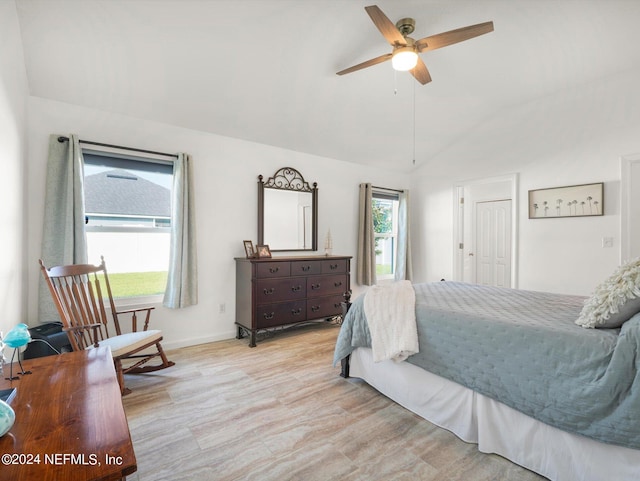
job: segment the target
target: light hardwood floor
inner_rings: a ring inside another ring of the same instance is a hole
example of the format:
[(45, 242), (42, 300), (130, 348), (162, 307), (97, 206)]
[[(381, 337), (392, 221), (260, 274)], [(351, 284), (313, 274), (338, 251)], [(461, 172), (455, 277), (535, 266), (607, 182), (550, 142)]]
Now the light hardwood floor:
[(177, 366), (147, 375), (128, 375), (125, 380), (133, 392), (123, 399), (138, 462), (138, 472), (128, 477), (129, 481), (198, 480), (242, 480), (277, 481), (294, 480), (387, 481), (391, 480), (450, 481), (539, 481), (545, 479), (498, 456), (479, 453), (475, 445), (462, 442), (452, 434), (429, 423), (391, 401), (360, 380), (339, 378), (339, 369), (331, 364), (338, 327), (327, 323), (288, 330), (259, 342), (257, 348), (248, 348), (246, 340), (229, 340), (169, 351), (169, 357)]

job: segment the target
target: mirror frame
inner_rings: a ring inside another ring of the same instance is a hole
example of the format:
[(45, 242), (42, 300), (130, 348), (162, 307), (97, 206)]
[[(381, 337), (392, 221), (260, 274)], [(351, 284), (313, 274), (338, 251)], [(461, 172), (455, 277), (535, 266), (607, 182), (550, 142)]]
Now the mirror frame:
[(312, 194), (312, 221), (311, 223), (312, 231), (311, 235), (312, 247), (304, 249), (297, 248), (287, 249), (269, 249), (276, 252), (291, 251), (317, 251), (318, 227), (318, 192), (317, 183), (310, 184), (305, 181), (301, 173), (297, 170), (291, 167), (283, 167), (275, 172), (266, 182), (263, 182), (263, 175), (258, 175), (258, 238), (257, 245), (264, 245), (264, 224), (265, 218), (264, 207), (264, 189), (275, 189), (299, 192), (308, 192)]

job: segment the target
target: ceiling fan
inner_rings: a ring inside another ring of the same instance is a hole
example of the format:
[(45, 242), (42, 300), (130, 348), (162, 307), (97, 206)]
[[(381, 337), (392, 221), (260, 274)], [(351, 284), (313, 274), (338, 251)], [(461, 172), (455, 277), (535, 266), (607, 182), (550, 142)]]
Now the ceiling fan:
[(343, 75), (375, 65), (391, 59), (394, 70), (408, 71), (423, 85), (431, 81), (431, 77), (425, 64), (417, 54), (450, 45), (494, 31), (493, 22), (486, 22), (453, 30), (416, 40), (408, 36), (415, 30), (415, 20), (411, 18), (403, 18), (394, 25), (378, 6), (374, 5), (364, 7), (374, 24), (393, 48), (392, 52), (369, 60), (338, 72), (337, 75)]

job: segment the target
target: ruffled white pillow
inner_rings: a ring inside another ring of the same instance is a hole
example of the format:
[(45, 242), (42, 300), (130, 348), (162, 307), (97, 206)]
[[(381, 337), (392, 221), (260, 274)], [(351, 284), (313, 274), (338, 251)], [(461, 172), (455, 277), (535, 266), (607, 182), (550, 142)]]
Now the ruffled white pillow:
[(587, 299), (578, 319), (574, 323), (587, 328), (615, 328), (619, 327), (636, 313), (640, 312), (640, 258), (636, 258), (618, 268), (611, 276), (598, 286), (591, 297)]

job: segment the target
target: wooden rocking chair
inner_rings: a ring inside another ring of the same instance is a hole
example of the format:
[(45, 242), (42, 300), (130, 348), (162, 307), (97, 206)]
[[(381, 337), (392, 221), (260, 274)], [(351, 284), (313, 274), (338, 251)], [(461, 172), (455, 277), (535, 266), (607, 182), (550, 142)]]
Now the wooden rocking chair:
[[(41, 270), (52, 296), (73, 350), (82, 350), (100, 346), (110, 346), (116, 372), (122, 395), (127, 395), (131, 391), (125, 387), (124, 373), (146, 373), (173, 366), (174, 362), (168, 360), (159, 341), (163, 339), (161, 330), (149, 330), (148, 326), (152, 307), (117, 311), (113, 299), (105, 265), (104, 258), (101, 257), (101, 264), (97, 266), (86, 264), (62, 266), (47, 268), (40, 259)], [(122, 314), (132, 314), (132, 332), (122, 333), (118, 317)], [(114, 335), (109, 332), (109, 325), (101, 283), (103, 282), (112, 316)], [(137, 315), (141, 312), (147, 312), (142, 331), (137, 331)], [(161, 361), (159, 365), (143, 366), (154, 357), (160, 357)], [(101, 273), (104, 279), (98, 278)], [(140, 352), (149, 349), (148, 353)]]

